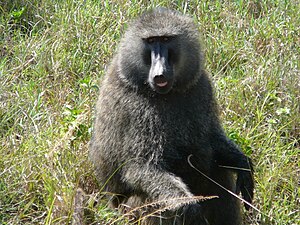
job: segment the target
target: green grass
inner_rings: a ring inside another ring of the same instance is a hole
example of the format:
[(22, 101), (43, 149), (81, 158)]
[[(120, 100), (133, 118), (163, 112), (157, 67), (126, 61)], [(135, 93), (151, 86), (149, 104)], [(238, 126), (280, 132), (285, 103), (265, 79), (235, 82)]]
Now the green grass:
[(256, 186), (254, 205), (262, 212), (246, 213), (248, 224), (299, 224), (300, 184), (300, 43), (300, 4), (296, 1), (242, 1), (148, 1), (118, 1), (68, 0), (64, 1), (36, 0), (14, 0), (0, 2), (0, 224), (68, 224), (71, 220), (74, 207), (73, 200), (78, 187), (83, 188), (87, 194), (87, 223), (92, 224), (100, 221), (108, 224), (118, 219), (118, 215), (107, 208), (106, 201), (96, 192), (102, 187), (98, 187), (87, 159), (87, 151), (93, 117), (93, 107), (96, 101), (99, 81), (110, 61), (127, 22), (145, 10), (158, 5), (173, 8), (193, 16), (203, 37), (202, 41), (206, 54), (206, 68), (212, 74), (224, 126), (231, 138), (235, 140), (254, 161)]

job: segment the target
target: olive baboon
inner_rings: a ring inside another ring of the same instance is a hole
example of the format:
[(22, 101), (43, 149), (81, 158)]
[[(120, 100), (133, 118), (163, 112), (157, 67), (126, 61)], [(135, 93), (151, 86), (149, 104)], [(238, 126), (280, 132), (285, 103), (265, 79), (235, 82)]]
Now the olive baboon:
[[(130, 25), (122, 38), (118, 51), (111, 64), (100, 89), (93, 135), (90, 145), (90, 158), (94, 165), (97, 177), (101, 183), (105, 185), (106, 191), (117, 195), (111, 201), (113, 207), (117, 207), (122, 203), (136, 206), (152, 202), (160, 201), (164, 202), (164, 206), (175, 204), (177, 208), (168, 210), (162, 213), (161, 218), (151, 217), (144, 220), (142, 224), (185, 224), (236, 225), (241, 223), (241, 214), (240, 201), (200, 174), (189, 164), (188, 157), (196, 168), (226, 188), (232, 191), (241, 191), (245, 199), (251, 202), (253, 191), (252, 166), (249, 158), (244, 155), (225, 135), (218, 118), (217, 107), (214, 97), (212, 87), (204, 67), (197, 29), (192, 19), (177, 12), (162, 8), (158, 8), (143, 14)], [(218, 198), (186, 205), (178, 199), (193, 196), (218, 196)], [(223, 168), (225, 166), (236, 167), (236, 170)], [(236, 171), (237, 181), (233, 178)]]

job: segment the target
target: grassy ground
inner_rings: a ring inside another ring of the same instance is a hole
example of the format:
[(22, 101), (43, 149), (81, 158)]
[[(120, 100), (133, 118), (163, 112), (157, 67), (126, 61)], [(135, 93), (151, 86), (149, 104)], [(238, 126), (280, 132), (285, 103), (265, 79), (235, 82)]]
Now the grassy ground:
[(97, 193), (98, 188), (87, 160), (87, 149), (93, 117), (93, 108), (97, 95), (99, 78), (103, 75), (115, 49), (126, 23), (144, 10), (158, 5), (173, 8), (193, 16), (202, 34), (207, 60), (207, 69), (212, 75), (221, 109), (221, 116), (227, 132), (254, 161), (256, 188), (254, 204), (261, 212), (246, 213), (248, 224), (299, 224), (300, 218), (299, 208), (300, 204), (300, 102), (300, 5), (298, 1), (266, 1), (194, 1), (109, 1), (77, 0), (56, 1), (44, 0), (0, 1), (0, 224), (69, 224), (74, 208), (73, 200), (78, 187), (82, 187), (88, 195), (87, 212), (87, 223), (109, 224), (117, 218), (116, 214), (107, 209), (105, 201)]

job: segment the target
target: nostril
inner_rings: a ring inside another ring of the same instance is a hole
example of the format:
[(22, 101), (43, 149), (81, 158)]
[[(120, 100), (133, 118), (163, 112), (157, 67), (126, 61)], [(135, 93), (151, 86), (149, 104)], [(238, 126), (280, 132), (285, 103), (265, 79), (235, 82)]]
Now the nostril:
[(157, 83), (165, 82), (166, 80), (166, 78), (162, 75), (155, 75), (154, 78), (154, 82)]

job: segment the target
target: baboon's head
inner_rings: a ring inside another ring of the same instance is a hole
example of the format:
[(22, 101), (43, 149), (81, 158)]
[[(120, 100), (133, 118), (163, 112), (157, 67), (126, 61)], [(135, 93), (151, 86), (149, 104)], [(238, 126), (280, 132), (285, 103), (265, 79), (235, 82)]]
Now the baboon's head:
[(177, 12), (162, 8), (158, 8), (143, 14), (130, 24), (120, 44), (118, 65), (120, 77), (128, 84), (136, 88), (142, 88), (149, 87), (154, 91), (160, 94), (167, 94), (173, 89), (178, 91), (185, 90), (195, 82), (199, 75), (199, 70), (202, 63), (202, 57), (200, 49), (198, 32), (192, 19)]

